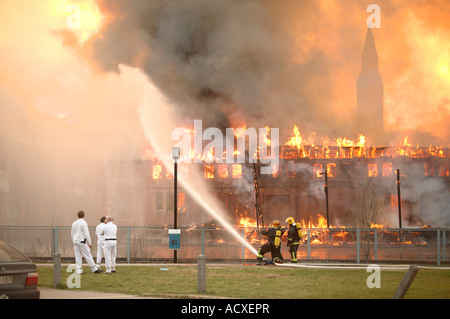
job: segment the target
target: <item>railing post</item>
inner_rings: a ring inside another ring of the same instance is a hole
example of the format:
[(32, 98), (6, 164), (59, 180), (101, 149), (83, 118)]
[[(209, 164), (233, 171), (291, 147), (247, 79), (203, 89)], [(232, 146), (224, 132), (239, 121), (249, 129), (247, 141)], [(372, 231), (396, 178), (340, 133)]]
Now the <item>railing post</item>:
[(311, 257), (310, 254), (310, 243), (311, 239), (310, 234), (310, 229), (308, 229), (307, 234), (307, 258), (309, 261)]
[(360, 262), (360, 232), (359, 228), (356, 229), (357, 235), (357, 249), (356, 247), (357, 251), (357, 264), (361, 263)]
[(205, 229), (203, 226), (201, 229), (201, 255), (205, 255)]
[(440, 231), (438, 227), (436, 231), (437, 233), (437, 266), (440, 266)]
[(377, 260), (377, 234), (378, 232), (376, 228), (374, 230), (374, 260)]
[(127, 262), (130, 263), (130, 228), (128, 225), (127, 230)]
[(59, 252), (58, 251), (58, 226), (54, 226), (56, 227), (52, 228), (52, 233), (53, 249), (53, 253)]
[(206, 259), (205, 255), (202, 254), (198, 256), (197, 269), (198, 267), (197, 274), (198, 293), (205, 293), (206, 291)]
[(445, 262), (446, 258), (446, 231), (444, 228), (443, 233), (442, 240), (443, 238), (442, 247), (442, 255), (443, 253), (442, 260), (444, 260)]
[(60, 286), (61, 282), (61, 254), (57, 252), (56, 251), (53, 255), (53, 287), (56, 287)]

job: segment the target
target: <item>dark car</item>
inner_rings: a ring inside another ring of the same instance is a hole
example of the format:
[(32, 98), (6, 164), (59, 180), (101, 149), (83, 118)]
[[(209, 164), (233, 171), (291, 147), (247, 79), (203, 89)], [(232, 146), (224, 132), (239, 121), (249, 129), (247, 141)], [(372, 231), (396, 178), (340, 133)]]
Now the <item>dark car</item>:
[(39, 299), (40, 295), (40, 291), (37, 289), (38, 279), (37, 267), (31, 260), (14, 248), (2, 241), (0, 241), (0, 299)]

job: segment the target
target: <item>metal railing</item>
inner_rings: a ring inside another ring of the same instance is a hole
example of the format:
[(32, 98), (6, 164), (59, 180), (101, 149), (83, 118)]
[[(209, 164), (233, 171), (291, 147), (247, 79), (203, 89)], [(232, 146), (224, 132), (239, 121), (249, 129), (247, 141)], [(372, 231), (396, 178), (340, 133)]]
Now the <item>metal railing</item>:
[[(400, 229), (380, 228), (312, 228), (303, 230), (304, 236), (298, 248), (298, 257), (300, 261), (336, 261), (361, 263), (374, 262), (413, 262), (432, 263), (438, 266), (447, 261), (446, 253), (450, 242), (450, 229), (428, 228), (404, 228)], [(203, 227), (199, 228), (180, 228), (181, 232), (180, 242), (181, 246), (177, 254), (179, 262), (188, 262), (194, 260), (202, 253), (211, 261), (217, 260), (229, 262), (254, 260), (256, 256), (241, 242), (225, 229)], [(11, 244), (33, 260), (51, 259), (54, 253), (58, 252), (63, 259), (73, 259), (74, 254), (70, 233), (70, 226), (0, 226), (0, 239)], [(161, 227), (140, 227), (136, 226), (124, 227), (119, 226), (117, 234), (118, 260), (130, 263), (139, 262), (170, 262), (173, 258), (173, 250), (169, 250), (169, 240), (168, 229)], [(238, 228), (242, 238), (251, 243), (256, 250), (267, 240), (252, 228)], [(97, 244), (94, 233), (96, 227), (89, 227), (93, 244), (92, 255), (97, 256)], [(286, 241), (282, 241), (282, 253), (285, 260), (290, 260)], [(271, 259), (270, 252), (266, 257)]]

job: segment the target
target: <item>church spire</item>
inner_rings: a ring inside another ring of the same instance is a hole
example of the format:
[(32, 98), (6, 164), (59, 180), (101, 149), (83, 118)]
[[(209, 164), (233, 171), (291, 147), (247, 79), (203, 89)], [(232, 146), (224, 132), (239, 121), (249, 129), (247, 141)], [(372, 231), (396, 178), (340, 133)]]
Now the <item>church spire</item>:
[(361, 71), (358, 77), (357, 84), (357, 128), (359, 132), (367, 136), (374, 144), (382, 144), (385, 135), (383, 107), (384, 93), (382, 78), (378, 70), (378, 56), (372, 31), (372, 29), (368, 28), (361, 59)]
[(378, 71), (378, 56), (373, 35), (372, 30), (371, 28), (368, 28), (365, 42), (362, 54), (361, 63), (361, 70), (362, 72), (371, 71)]

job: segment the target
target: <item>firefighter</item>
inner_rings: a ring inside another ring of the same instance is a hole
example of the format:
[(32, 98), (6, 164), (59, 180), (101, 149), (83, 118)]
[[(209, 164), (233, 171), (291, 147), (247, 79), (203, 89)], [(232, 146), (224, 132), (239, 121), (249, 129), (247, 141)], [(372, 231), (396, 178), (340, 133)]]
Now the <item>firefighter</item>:
[(297, 252), (299, 244), (300, 241), (303, 235), (302, 232), (301, 227), (299, 223), (295, 223), (295, 221), (293, 217), (288, 217), (285, 222), (289, 224), (288, 236), (287, 234), (287, 246), (289, 247), (289, 251), (291, 258), (291, 263), (297, 263)]
[(281, 227), (280, 221), (274, 220), (271, 227), (263, 230), (262, 229), (261, 234), (268, 237), (268, 241), (264, 245), (259, 248), (257, 255), (257, 265), (261, 265), (263, 260), (264, 254), (271, 251), (272, 257), (272, 262), (280, 263), (283, 258), (281, 254), (281, 238), (284, 232), (284, 231)]

